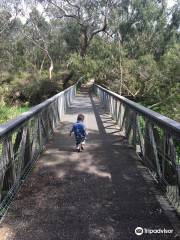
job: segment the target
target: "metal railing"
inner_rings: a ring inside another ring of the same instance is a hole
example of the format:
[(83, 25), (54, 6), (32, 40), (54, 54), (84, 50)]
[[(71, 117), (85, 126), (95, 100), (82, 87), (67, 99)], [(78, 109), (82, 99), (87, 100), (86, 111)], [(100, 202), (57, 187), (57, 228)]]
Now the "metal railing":
[(60, 122), (64, 113), (69, 105), (71, 104), (72, 100), (76, 93), (76, 89), (81, 79), (76, 83), (76, 84), (63, 91), (38, 105), (32, 108), (15, 119), (10, 121), (3, 125), (0, 125), (0, 217), (3, 216), (11, 200), (26, 176), (30, 169), (32, 168), (33, 164), (38, 158), (48, 140), (53, 133), (54, 130)]
[(160, 114), (142, 106), (126, 98), (104, 88), (98, 85), (94, 85), (94, 91), (107, 111), (108, 111), (119, 126), (122, 133), (128, 140), (129, 144), (133, 145), (143, 162), (148, 168), (153, 176), (162, 188), (170, 201), (176, 209), (180, 212), (180, 140), (180, 123), (170, 119)]

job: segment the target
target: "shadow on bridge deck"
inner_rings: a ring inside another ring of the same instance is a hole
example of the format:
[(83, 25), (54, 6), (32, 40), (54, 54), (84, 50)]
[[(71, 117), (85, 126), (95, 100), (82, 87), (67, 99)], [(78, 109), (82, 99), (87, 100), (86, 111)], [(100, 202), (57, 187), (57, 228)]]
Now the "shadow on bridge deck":
[[(135, 228), (139, 227), (153, 229), (173, 229), (168, 219), (157, 200), (154, 193), (151, 181), (145, 181), (141, 173), (143, 168), (139, 163), (133, 149), (128, 144), (125, 138), (120, 133), (114, 122), (108, 114), (102, 108), (96, 98), (87, 96), (89, 94), (85, 92), (82, 94), (78, 95), (64, 117), (63, 121), (57, 129), (54, 136), (47, 146), (47, 149), (40, 159), (20, 191), (17, 195), (1, 225), (0, 232), (0, 239), (21, 240), (60, 240), (114, 240), (155, 239), (175, 239), (175, 233), (159, 234), (144, 234), (140, 236), (136, 236), (134, 232)], [(88, 142), (87, 146), (84, 152), (78, 153), (73, 150), (74, 139), (69, 137), (69, 131), (79, 112), (86, 114), (86, 123), (89, 129)]]

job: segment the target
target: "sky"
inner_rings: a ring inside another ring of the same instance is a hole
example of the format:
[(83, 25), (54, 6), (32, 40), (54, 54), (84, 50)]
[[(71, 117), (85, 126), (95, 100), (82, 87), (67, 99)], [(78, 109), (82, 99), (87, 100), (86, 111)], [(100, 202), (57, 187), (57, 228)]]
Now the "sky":
[[(24, 10), (26, 10), (24, 12), (28, 13), (24, 16), (20, 16), (21, 21), (24, 23), (26, 22), (26, 20), (28, 17), (30, 10), (30, 8), (29, 10), (25, 3), (25, 0), (23, 1), (24, 3), (22, 5)], [(176, 0), (167, 0), (167, 4), (168, 8), (171, 8), (176, 2)], [(38, 11), (42, 13), (43, 12), (43, 8), (41, 4), (39, 3), (37, 7), (37, 9), (40, 10)]]
[(172, 7), (176, 1), (174, 0), (167, 0), (167, 2), (168, 8)]

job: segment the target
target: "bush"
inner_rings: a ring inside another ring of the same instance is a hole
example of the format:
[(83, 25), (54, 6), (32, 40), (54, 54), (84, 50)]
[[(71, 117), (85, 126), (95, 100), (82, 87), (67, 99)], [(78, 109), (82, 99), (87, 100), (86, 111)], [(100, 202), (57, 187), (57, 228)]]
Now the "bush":
[(23, 90), (23, 95), (26, 96), (26, 97), (28, 101), (31, 106), (34, 105), (38, 104), (45, 100), (62, 91), (62, 84), (58, 84), (60, 83), (53, 81), (48, 80), (50, 79), (45, 79), (32, 84), (32, 85), (27, 88)]
[(26, 111), (28, 111), (28, 107), (23, 107), (17, 108), (19, 107), (12, 107), (11, 105), (11, 107), (4, 105), (5, 106), (0, 106), (0, 124), (3, 124), (7, 122), (7, 121), (16, 117), (22, 113)]
[[(35, 105), (41, 102), (54, 95), (60, 91), (62, 91), (62, 82), (56, 74), (52, 80), (47, 79), (48, 72), (44, 71), (41, 75), (39, 73), (35, 73), (31, 74), (26, 72), (22, 72), (15, 75), (12, 82), (11, 83), (8, 87), (8, 91), (7, 91), (3, 94), (3, 98), (4, 102), (8, 105), (12, 105), (21, 106), (25, 104), (30, 106)], [(5, 86), (4, 84), (3, 88), (4, 90)]]

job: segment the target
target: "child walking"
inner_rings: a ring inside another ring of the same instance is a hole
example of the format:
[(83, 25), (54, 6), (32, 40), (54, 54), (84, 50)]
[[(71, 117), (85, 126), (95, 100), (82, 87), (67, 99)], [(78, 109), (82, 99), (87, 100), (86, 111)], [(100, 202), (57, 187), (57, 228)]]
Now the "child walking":
[(73, 131), (74, 133), (74, 134), (76, 142), (76, 150), (79, 152), (84, 149), (85, 141), (87, 135), (85, 123), (84, 125), (84, 118), (85, 118), (83, 114), (78, 114), (77, 118), (77, 122), (73, 124), (72, 128), (70, 132), (70, 137)]

